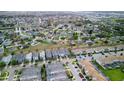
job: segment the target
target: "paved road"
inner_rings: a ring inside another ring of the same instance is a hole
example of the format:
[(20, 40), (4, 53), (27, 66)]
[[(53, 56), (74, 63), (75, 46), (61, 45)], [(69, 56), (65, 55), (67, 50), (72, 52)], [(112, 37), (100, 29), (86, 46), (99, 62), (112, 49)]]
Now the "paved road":
[(8, 69), (9, 73), (8, 81), (13, 81), (14, 77), (14, 73), (15, 69)]

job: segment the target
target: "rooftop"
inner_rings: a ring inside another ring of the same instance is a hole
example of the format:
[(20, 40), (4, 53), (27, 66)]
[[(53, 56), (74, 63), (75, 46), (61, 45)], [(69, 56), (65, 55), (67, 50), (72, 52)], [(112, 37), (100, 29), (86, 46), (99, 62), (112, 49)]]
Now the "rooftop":
[(26, 81), (37, 80), (41, 80), (40, 68), (30, 67), (28, 68), (24, 68), (22, 72), (22, 74), (20, 80), (22, 81)]
[(68, 78), (66, 74), (65, 70), (62, 64), (63, 63), (50, 63), (52, 64), (48, 64), (46, 67), (47, 73), (47, 80), (51, 81), (52, 80), (56, 81), (63, 80), (68, 80)]

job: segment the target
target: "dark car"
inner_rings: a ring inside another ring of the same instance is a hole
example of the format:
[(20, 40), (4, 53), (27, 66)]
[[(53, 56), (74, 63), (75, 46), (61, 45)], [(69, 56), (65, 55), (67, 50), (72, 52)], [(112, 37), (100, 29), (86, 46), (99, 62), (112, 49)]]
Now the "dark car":
[(28, 45), (24, 45), (23, 48), (24, 49), (29, 48), (29, 46)]
[(79, 75), (81, 78), (85, 78), (84, 77), (80, 72)]
[(85, 77), (84, 79), (83, 77), (82, 81), (86, 81)]

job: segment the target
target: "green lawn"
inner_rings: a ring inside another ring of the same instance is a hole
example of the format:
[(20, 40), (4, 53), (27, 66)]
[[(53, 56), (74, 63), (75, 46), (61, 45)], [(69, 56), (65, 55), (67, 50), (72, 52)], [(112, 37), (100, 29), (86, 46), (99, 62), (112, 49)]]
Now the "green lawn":
[(111, 80), (114, 81), (120, 81), (124, 80), (124, 73), (119, 69), (105, 69), (97, 63), (98, 62), (93, 61), (93, 64), (96, 65), (99, 70), (102, 70), (100, 71), (104, 73), (103, 74)]
[(109, 77), (110, 80), (115, 81), (119, 81), (124, 80), (124, 75), (123, 71), (122, 73), (120, 69), (116, 69), (108, 70), (109, 69), (103, 71), (103, 73), (108, 77)]

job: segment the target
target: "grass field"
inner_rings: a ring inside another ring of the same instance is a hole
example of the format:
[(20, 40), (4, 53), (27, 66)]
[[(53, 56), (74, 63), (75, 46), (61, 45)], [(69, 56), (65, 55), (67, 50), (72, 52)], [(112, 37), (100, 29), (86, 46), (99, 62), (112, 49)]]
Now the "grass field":
[(109, 69), (103, 71), (106, 76), (109, 77), (110, 80), (115, 81), (120, 81), (124, 80), (124, 75), (123, 71), (122, 73), (120, 69), (116, 69), (108, 70)]
[(93, 65), (94, 63), (100, 71), (101, 70), (102, 73), (112, 81), (120, 81), (124, 80), (124, 73), (119, 69), (105, 69), (97, 63), (98, 62), (93, 61)]

